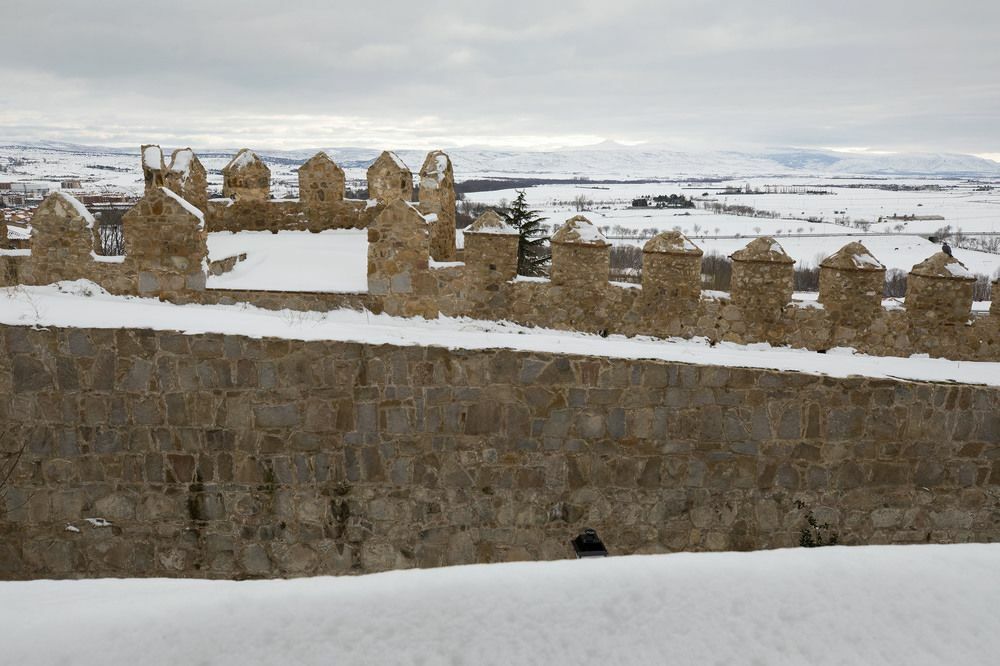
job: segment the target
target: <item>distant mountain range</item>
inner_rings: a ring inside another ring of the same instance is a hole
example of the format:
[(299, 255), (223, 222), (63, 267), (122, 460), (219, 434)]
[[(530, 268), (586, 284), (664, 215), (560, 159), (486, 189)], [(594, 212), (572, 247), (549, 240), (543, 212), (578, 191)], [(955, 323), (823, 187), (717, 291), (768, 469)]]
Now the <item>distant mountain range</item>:
[[(771, 176), (851, 176), (961, 178), (1000, 178), (1000, 163), (970, 155), (938, 153), (899, 153), (889, 154), (849, 153), (812, 149), (782, 148), (751, 151), (714, 151), (688, 152), (672, 150), (666, 147), (630, 146), (607, 142), (593, 146), (546, 151), (510, 150), (465, 147), (448, 149), (459, 180), (487, 177), (583, 178), (600, 179), (661, 179), (728, 178)], [(138, 154), (138, 149), (80, 145), (58, 142), (0, 142), (0, 147), (84, 154)], [(323, 149), (347, 171), (363, 170), (379, 155), (379, 150), (365, 148), (329, 147)], [(283, 151), (265, 149), (256, 151), (269, 162), (293, 166), (312, 156), (318, 149)], [(398, 154), (414, 172), (420, 169), (426, 150), (397, 150)], [(237, 148), (194, 148), (202, 158), (224, 158), (236, 154)]]

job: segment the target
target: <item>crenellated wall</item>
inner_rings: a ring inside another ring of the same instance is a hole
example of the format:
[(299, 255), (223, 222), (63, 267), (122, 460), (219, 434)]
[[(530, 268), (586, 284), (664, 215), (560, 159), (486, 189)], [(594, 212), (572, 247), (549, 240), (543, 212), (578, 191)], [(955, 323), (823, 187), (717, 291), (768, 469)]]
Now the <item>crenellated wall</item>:
[(0, 513), (0, 579), (115, 576), (266, 577), (371, 572), (406, 567), (571, 557), (569, 540), (585, 527), (596, 528), (613, 554), (786, 547), (796, 545), (808, 511), (831, 526), (844, 544), (939, 543), (1000, 540), (1000, 391), (995, 388), (812, 375), (639, 360), (561, 354), (296, 341), (125, 329), (71, 329), (0, 326), (0, 451), (27, 445)]
[[(3, 283), (45, 284), (60, 279), (90, 278), (114, 293), (152, 295), (180, 302), (248, 302), (270, 308), (317, 309), (345, 306), (407, 316), (467, 316), (605, 334), (704, 337), (714, 342), (769, 343), (822, 351), (847, 346), (869, 354), (900, 356), (922, 353), (958, 359), (1000, 360), (1000, 313), (995, 302), (989, 316), (971, 316), (972, 277), (959, 261), (940, 252), (912, 269), (905, 306), (887, 310), (880, 301), (885, 269), (861, 243), (851, 243), (821, 262), (819, 302), (792, 302), (793, 260), (773, 238), (758, 238), (733, 255), (732, 293), (702, 293), (699, 285), (701, 250), (677, 232), (664, 232), (646, 243), (642, 285), (608, 282), (609, 244), (585, 216), (572, 217), (553, 237), (551, 279), (516, 277), (517, 233), (491, 211), (468, 230), (465, 263), (434, 264), (451, 251), (438, 241), (454, 190), (450, 159), (438, 151), (430, 153), (421, 172), (421, 203), (411, 205), (406, 183), (413, 183), (410, 171), (392, 153), (383, 153), (369, 170), (370, 187), (377, 197), (366, 202), (343, 199), (343, 171), (324, 154), (317, 154), (299, 169), (303, 197), (298, 201), (271, 201), (255, 195), (208, 201), (204, 229), (198, 225), (200, 211), (180, 197), (165, 198), (183, 187), (178, 175), (186, 170), (190, 183), (202, 183), (200, 163), (190, 150), (175, 151), (168, 170), (158, 146), (143, 146), (143, 166), (149, 183), (166, 182), (166, 187), (150, 187), (145, 198), (127, 215), (126, 242), (132, 246), (126, 259), (93, 257), (91, 240), (71, 214), (49, 215), (48, 208), (68, 209), (69, 195), (53, 195), (40, 212), (31, 257), (3, 253)], [(351, 295), (254, 292), (215, 293), (204, 288), (207, 270), (204, 234), (213, 229), (318, 230), (351, 225), (369, 230), (368, 293)], [(229, 173), (260, 168), (262, 161), (245, 149), (227, 167)], [(151, 207), (170, 209), (156, 214)]]

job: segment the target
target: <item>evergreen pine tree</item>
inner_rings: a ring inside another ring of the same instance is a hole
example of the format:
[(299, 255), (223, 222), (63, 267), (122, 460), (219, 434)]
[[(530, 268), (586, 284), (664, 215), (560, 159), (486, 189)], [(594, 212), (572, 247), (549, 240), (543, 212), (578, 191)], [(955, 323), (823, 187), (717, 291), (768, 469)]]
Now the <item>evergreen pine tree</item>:
[(525, 192), (521, 190), (515, 200), (502, 213), (508, 224), (518, 230), (519, 236), (517, 274), (531, 276), (544, 276), (546, 267), (552, 256), (547, 245), (549, 239), (541, 225), (547, 218), (540, 217), (539, 211), (529, 209), (525, 197)]

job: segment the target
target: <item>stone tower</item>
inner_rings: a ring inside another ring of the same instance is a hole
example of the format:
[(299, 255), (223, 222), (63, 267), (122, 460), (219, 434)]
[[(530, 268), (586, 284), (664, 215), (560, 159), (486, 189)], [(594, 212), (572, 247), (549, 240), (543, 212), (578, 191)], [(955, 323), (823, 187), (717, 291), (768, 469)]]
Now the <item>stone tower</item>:
[(203, 215), (199, 210), (164, 186), (149, 192), (122, 217), (126, 249), (126, 261), (138, 275), (138, 291), (140, 295), (171, 299), (183, 298), (184, 292), (204, 290), (207, 266), (207, 238)]
[(499, 285), (515, 277), (517, 273), (519, 236), (518, 231), (506, 223), (492, 208), (479, 216), (472, 225), (464, 230), (466, 275), (467, 280), (488, 291), (495, 291), (499, 289)]
[(231, 198), (237, 201), (268, 201), (270, 194), (270, 171), (266, 164), (251, 150), (244, 148), (223, 168), (223, 196)]
[(207, 171), (191, 148), (176, 149), (172, 154), (171, 161), (166, 173), (166, 186), (183, 199), (193, 205), (205, 214), (207, 210)]
[(610, 266), (610, 244), (599, 230), (584, 216), (578, 215), (569, 219), (551, 238), (552, 259), (551, 280), (552, 284), (591, 290), (603, 289), (608, 285)]
[(819, 273), (819, 301), (831, 317), (847, 325), (869, 323), (882, 309), (881, 303), (884, 291), (886, 268), (859, 242), (851, 242), (821, 262)]
[(166, 170), (162, 150), (159, 145), (145, 144), (141, 146), (141, 162), (144, 181), (145, 192), (164, 186), (166, 182)]
[(432, 151), (427, 155), (420, 172), (419, 198), (421, 210), (427, 215), (436, 215), (436, 219), (431, 226), (431, 257), (438, 261), (454, 261), (456, 251), (455, 242), (456, 198), (453, 168), (449, 157), (443, 151)]
[(732, 265), (731, 296), (733, 303), (743, 309), (749, 324), (757, 320), (768, 322), (779, 319), (784, 308), (791, 300), (794, 282), (794, 261), (776, 240), (770, 237), (761, 237), (750, 242), (747, 246), (731, 255)]
[(369, 198), (378, 200), (388, 204), (395, 200), (400, 200), (408, 202), (412, 199), (413, 189), (412, 174), (409, 169), (396, 154), (385, 150), (368, 169), (367, 174)]
[(975, 278), (959, 260), (943, 252), (939, 252), (913, 267), (908, 275), (905, 302), (906, 312), (912, 317), (947, 323), (964, 323), (970, 316)]
[(696, 306), (700, 298), (701, 260), (704, 252), (678, 231), (665, 231), (648, 240), (643, 248), (642, 281), (642, 296), (649, 304), (671, 310), (690, 310)]

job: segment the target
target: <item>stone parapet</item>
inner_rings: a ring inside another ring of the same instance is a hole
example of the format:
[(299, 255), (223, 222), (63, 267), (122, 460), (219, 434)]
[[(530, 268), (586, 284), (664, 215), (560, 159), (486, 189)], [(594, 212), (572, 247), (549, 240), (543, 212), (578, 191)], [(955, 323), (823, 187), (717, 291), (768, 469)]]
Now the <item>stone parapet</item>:
[(343, 169), (338, 165), (324, 152), (319, 152), (298, 168), (299, 190), (299, 198), (304, 207), (315, 206), (341, 201), (345, 198), (345, 175)]
[(260, 157), (251, 150), (244, 148), (223, 168), (223, 196), (238, 201), (248, 201), (263, 202), (270, 200), (270, 170)]
[(384, 150), (367, 171), (367, 178), (369, 198), (388, 204), (396, 200), (407, 202), (411, 201), (413, 196), (413, 178), (410, 170), (394, 152)]
[(426, 215), (435, 215), (431, 227), (431, 257), (437, 261), (451, 261), (455, 259), (456, 196), (454, 176), (452, 164), (448, 155), (441, 151), (433, 151), (428, 153), (420, 172), (419, 198), (421, 211)]
[(703, 251), (678, 231), (665, 231), (648, 240), (643, 248), (642, 281), (642, 296), (651, 308), (673, 310), (692, 310), (700, 299), (701, 260)]
[(551, 238), (552, 261), (551, 278), (553, 284), (564, 287), (580, 289), (590, 292), (603, 290), (608, 284), (610, 269), (610, 245), (601, 232), (585, 216), (579, 215), (569, 219)]
[(204, 291), (208, 267), (207, 236), (203, 216), (199, 210), (167, 188), (159, 188), (148, 193), (122, 217), (126, 249), (126, 262), (137, 276), (137, 291), (139, 295), (171, 299), (190, 299), (189, 292)]
[(429, 269), (429, 226), (423, 215), (411, 204), (399, 199), (394, 199), (368, 228), (368, 293), (381, 298), (383, 311), (395, 315), (434, 318), (438, 313), (437, 290)]
[(166, 171), (165, 186), (203, 213), (207, 212), (208, 195), (207, 190), (207, 171), (192, 149), (188, 148), (176, 149), (172, 154), (170, 164)]
[(882, 311), (882, 302), (885, 285), (885, 268), (860, 242), (851, 242), (821, 262), (819, 280), (819, 301), (831, 316), (843, 325), (865, 325)]
[(926, 260), (914, 266), (908, 276), (905, 302), (907, 311), (910, 315), (917, 318), (949, 323), (963, 323), (969, 320), (971, 310), (975, 278), (960, 261), (943, 252), (939, 252)]
[(779, 319), (783, 310), (791, 300), (794, 282), (794, 261), (774, 238), (762, 237), (752, 241), (744, 248), (731, 255), (732, 265), (731, 292), (732, 302), (743, 310), (748, 319), (769, 323)]

